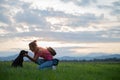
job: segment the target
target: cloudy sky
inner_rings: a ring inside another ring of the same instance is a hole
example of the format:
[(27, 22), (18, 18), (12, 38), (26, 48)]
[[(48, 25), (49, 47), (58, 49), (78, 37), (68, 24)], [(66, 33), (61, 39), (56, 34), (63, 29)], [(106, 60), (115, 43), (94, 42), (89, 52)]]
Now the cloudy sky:
[(25, 50), (29, 50), (28, 45), (28, 43), (34, 40), (37, 40), (38, 45), (44, 47), (51, 46), (55, 48), (58, 53), (57, 57), (66, 56), (81, 56), (93, 53), (97, 53), (116, 54), (120, 54), (120, 4), (120, 0), (0, 0), (0, 45), (1, 43), (0, 50), (0, 56), (7, 56), (11, 55), (18, 54), (20, 50), (25, 49)]

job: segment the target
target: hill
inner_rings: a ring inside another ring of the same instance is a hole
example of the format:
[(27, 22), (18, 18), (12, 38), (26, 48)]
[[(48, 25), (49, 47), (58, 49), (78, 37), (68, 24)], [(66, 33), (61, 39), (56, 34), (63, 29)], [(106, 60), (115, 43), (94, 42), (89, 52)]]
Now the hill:
[[(120, 59), (120, 54), (104, 54), (102, 53), (103, 54), (99, 53), (95, 54), (97, 53), (93, 53), (85, 56), (79, 57), (74, 57), (68, 56), (58, 57), (59, 60), (79, 60), (77, 61), (82, 60), (88, 60), (101, 59), (106, 59), (113, 58)], [(5, 57), (0, 57), (0, 61), (10, 61), (15, 59), (18, 55), (17, 53), (16, 55)], [(28, 54), (31, 56), (33, 56), (33, 54), (31, 53)], [(24, 58), (24, 60), (29, 60), (26, 58)]]

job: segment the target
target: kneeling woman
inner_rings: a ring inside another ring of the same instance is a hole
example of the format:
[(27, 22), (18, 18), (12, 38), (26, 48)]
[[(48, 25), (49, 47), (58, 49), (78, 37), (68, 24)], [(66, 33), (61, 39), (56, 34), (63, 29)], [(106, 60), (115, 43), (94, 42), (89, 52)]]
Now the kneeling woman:
[[(32, 52), (34, 53), (34, 57), (33, 58), (31, 57), (27, 54), (24, 55), (32, 61), (40, 65), (39, 66), (38, 68), (40, 69), (51, 68), (53, 68), (51, 67), (55, 68), (55, 67), (58, 63), (58, 60), (54, 59), (56, 60), (54, 60), (52, 55), (51, 54), (47, 49), (40, 47), (38, 47), (36, 43), (38, 41), (34, 40), (33, 42), (29, 43), (29, 47)], [(44, 59), (39, 59), (39, 57), (42, 57)], [(53, 66), (54, 66), (54, 67), (53, 67)]]

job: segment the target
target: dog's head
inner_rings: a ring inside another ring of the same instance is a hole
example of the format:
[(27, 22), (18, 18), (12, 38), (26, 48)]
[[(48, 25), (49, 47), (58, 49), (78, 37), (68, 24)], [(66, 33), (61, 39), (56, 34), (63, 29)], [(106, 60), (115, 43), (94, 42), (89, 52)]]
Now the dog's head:
[(28, 54), (28, 51), (22, 50), (20, 52), (20, 56), (23, 56), (24, 54)]

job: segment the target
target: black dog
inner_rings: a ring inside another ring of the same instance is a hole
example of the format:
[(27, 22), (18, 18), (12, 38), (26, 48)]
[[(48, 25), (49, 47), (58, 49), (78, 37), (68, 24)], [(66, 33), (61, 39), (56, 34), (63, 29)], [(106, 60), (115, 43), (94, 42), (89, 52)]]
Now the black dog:
[(28, 51), (22, 50), (21, 50), (18, 56), (13, 62), (11, 65), (13, 67), (23, 67), (23, 60), (24, 54), (28, 54)]

